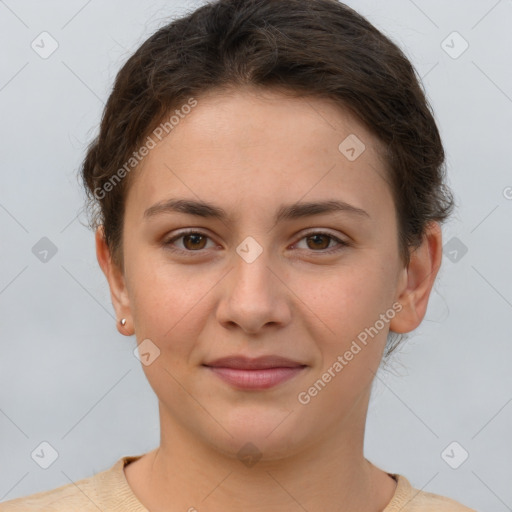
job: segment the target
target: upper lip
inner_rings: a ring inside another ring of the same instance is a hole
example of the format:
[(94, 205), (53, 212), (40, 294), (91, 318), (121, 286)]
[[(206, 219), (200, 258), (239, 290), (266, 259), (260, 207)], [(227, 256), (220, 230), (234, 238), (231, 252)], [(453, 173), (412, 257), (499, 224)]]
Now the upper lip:
[(250, 358), (243, 356), (230, 356), (221, 358), (205, 364), (205, 366), (255, 370), (256, 369), (263, 369), (283, 367), (289, 367), (289, 368), (306, 366), (306, 365), (290, 359), (274, 355), (269, 355), (256, 358)]

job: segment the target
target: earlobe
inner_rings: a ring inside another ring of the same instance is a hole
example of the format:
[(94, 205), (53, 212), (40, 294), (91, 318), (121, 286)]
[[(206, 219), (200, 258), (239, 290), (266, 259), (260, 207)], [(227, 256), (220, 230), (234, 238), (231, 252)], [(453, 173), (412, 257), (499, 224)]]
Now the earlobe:
[(124, 335), (129, 335), (133, 334), (131, 326), (131, 312), (127, 290), (123, 273), (119, 268), (112, 260), (111, 254), (105, 239), (103, 227), (101, 224), (97, 229), (95, 235), (97, 260), (107, 280), (110, 290), (111, 300), (116, 313), (117, 320), (116, 325), (119, 332)]
[(400, 284), (398, 300), (403, 307), (390, 323), (390, 330), (397, 333), (407, 333), (417, 328), (425, 316), (428, 304), (428, 300), (434, 284), (442, 259), (442, 232), (439, 223), (431, 222), (426, 228), (421, 245), (411, 252), (410, 263), (403, 271), (402, 280), (405, 284)]

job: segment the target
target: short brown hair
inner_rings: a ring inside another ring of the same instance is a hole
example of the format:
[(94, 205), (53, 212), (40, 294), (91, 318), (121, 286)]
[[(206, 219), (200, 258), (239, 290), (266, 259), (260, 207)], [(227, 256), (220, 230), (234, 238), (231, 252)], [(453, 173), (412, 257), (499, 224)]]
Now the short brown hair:
[(107, 194), (97, 194), (124, 164), (156, 125), (172, 110), (189, 99), (211, 90), (246, 85), (289, 90), (296, 94), (328, 98), (355, 114), (359, 121), (382, 143), (389, 180), (396, 207), (400, 255), (405, 265), (409, 263), (409, 249), (420, 244), (429, 221), (443, 222), (449, 215), (454, 205), (453, 197), (445, 182), (444, 150), (432, 111), (415, 70), (400, 48), (357, 12), (336, 0), (217, 0), (165, 25), (145, 41), (127, 61), (116, 76), (114, 87), (105, 106), (99, 134), (89, 146), (81, 170), (91, 212), (91, 227), (103, 225), (106, 240), (114, 262), (123, 268), (122, 237), (125, 202), (131, 174), (112, 187)]

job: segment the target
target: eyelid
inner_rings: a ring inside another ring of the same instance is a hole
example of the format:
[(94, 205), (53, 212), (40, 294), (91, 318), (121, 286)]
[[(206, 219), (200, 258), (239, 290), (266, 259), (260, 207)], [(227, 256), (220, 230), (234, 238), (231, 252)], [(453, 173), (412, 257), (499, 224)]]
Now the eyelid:
[(212, 237), (207, 233), (200, 229), (188, 228), (177, 233), (169, 238), (165, 238), (163, 242), (162, 242), (164, 247), (174, 252), (188, 253), (190, 254), (195, 253), (199, 253), (204, 252), (204, 249), (194, 251), (176, 248), (172, 246), (172, 243), (187, 235), (194, 234), (200, 235), (208, 239), (212, 240)]
[(294, 246), (305, 238), (309, 236), (316, 235), (325, 235), (337, 242), (338, 245), (329, 249), (320, 250), (316, 251), (312, 250), (309, 250), (310, 253), (322, 255), (323, 254), (331, 254), (339, 251), (344, 248), (352, 246), (351, 242), (336, 235), (327, 230), (320, 228), (315, 228), (308, 231), (300, 233), (298, 241), (294, 243)]

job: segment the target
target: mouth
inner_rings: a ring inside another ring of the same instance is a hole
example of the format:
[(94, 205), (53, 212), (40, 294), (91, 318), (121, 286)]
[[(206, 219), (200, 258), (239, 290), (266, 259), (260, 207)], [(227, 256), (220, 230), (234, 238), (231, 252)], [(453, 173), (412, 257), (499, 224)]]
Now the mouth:
[(304, 370), (307, 366), (293, 367), (270, 368), (257, 370), (246, 370), (230, 368), (204, 366), (214, 374), (232, 386), (242, 389), (268, 389), (286, 381), (296, 376)]
[(236, 388), (257, 390), (270, 388), (289, 380), (303, 372), (307, 365), (285, 358), (278, 356), (265, 356), (254, 359), (238, 356), (230, 356), (202, 365), (225, 382)]

